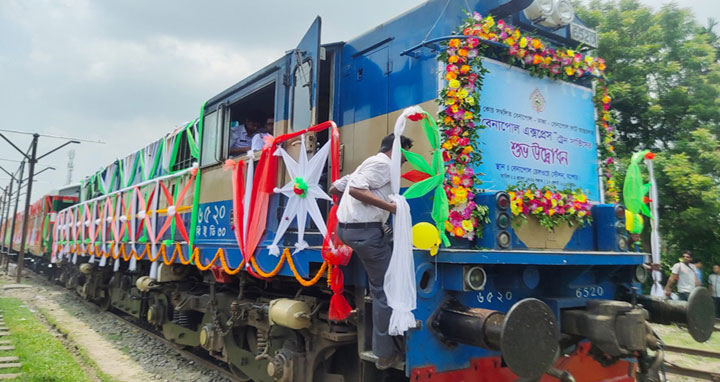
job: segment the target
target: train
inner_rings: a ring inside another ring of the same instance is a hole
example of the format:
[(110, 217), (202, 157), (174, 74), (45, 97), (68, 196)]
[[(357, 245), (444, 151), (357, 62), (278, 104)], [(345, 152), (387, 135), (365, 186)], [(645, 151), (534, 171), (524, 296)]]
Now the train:
[[(29, 206), (29, 214), (28, 231), (26, 239), (26, 252), (33, 256), (29, 259), (35, 271), (45, 271), (39, 268), (42, 265), (49, 265), (49, 258), (45, 257), (50, 253), (53, 241), (52, 233), (58, 211), (78, 203), (80, 185), (69, 185), (50, 192)], [(19, 253), (22, 237), (22, 226), (24, 218), (22, 211), (11, 217), (9, 212), (10, 202), (3, 203), (3, 218), (7, 217), (0, 225), (0, 230), (3, 234), (2, 247)]]
[[(202, 104), (198, 117), (56, 194), (43, 197), (33, 208), (29, 242), (32, 261), (63, 285), (106, 309), (116, 309), (147, 323), (178, 346), (197, 348), (227, 365), (239, 380), (251, 381), (659, 381), (663, 345), (648, 322), (683, 322), (696, 340), (705, 342), (712, 334), (712, 306), (707, 291), (698, 287), (688, 302), (669, 302), (642, 295), (638, 290), (648, 277), (649, 254), (630, 250), (624, 207), (613, 200), (605, 156), (612, 141), (607, 114), (610, 100), (602, 91), (604, 62), (592, 56), (598, 34), (580, 20), (567, 0), (430, 0), (348, 41), (321, 43), (321, 17), (316, 18), (296, 48)], [(352, 172), (365, 159), (377, 153), (382, 138), (396, 130), (399, 122), (415, 143), (402, 182), (413, 223), (426, 222), (438, 229), (437, 248), (415, 248), (410, 252), (415, 324), (401, 336), (405, 352), (402, 361), (387, 370), (378, 370), (372, 348), (372, 301), (363, 264), (334, 237), (336, 201), (327, 194), (333, 181)], [(238, 153), (232, 145), (234, 128), (259, 112), (269, 117), (262, 149)], [(542, 200), (552, 211), (535, 222), (523, 217), (531, 200)], [(569, 199), (554, 190), (566, 184), (581, 191), (564, 208), (555, 208)], [(579, 216), (581, 224), (547, 223), (554, 214)], [(6, 221), (3, 240), (17, 247)]]

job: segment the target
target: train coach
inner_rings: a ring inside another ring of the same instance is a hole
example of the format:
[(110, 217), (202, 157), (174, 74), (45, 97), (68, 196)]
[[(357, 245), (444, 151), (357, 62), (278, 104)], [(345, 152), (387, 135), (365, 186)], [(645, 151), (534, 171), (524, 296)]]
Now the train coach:
[[(707, 291), (699, 287), (687, 303), (672, 304), (635, 293), (647, 276), (648, 254), (629, 251), (624, 206), (614, 203), (614, 186), (605, 176), (612, 140), (609, 94), (604, 93), (604, 62), (590, 53), (598, 36), (577, 18), (567, 0), (431, 0), (349, 41), (320, 44), (321, 20), (318, 16), (294, 50), (207, 101), (196, 119), (86, 178), (80, 188), (79, 202), (56, 213), (48, 255), (59, 280), (88, 299), (146, 321), (179, 346), (198, 347), (227, 364), (241, 381), (500, 381), (531, 380), (625, 381), (656, 380), (662, 360), (661, 343), (646, 322), (685, 322), (696, 341), (706, 341), (712, 331), (712, 309)], [(414, 325), (404, 333), (404, 360), (388, 370), (377, 370), (372, 350), (372, 303), (362, 265), (333, 235), (337, 221), (328, 188), (339, 176), (351, 173), (364, 159), (377, 153), (381, 138), (399, 128), (416, 141), (402, 183), (414, 223), (426, 222), (438, 229), (439, 248), (416, 248), (411, 255)], [(266, 116), (269, 133), (259, 149), (238, 153), (233, 146), (236, 127), (258, 113)], [(576, 191), (561, 193), (562, 186)]]
[[(30, 205), (28, 228), (26, 240), (26, 252), (32, 256), (27, 259), (34, 270), (39, 271), (41, 265), (52, 268), (52, 264), (49, 257), (53, 242), (53, 229), (58, 211), (77, 203), (79, 199), (79, 185), (69, 185), (49, 193)], [(18, 212), (15, 216), (7, 218), (0, 227), (0, 231), (3, 236), (2, 247), (19, 253), (21, 242), (24, 215)], [(9, 217), (9, 202), (3, 210)]]

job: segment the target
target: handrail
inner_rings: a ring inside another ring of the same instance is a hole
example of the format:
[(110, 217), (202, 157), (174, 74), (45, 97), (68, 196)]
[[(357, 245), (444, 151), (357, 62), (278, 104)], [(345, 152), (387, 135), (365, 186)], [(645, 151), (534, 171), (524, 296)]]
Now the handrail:
[[(420, 54), (413, 52), (423, 47), (432, 45), (438, 42), (443, 41), (454, 39), (467, 38), (477, 38), (481, 42), (497, 48), (509, 49), (511, 47), (509, 45), (489, 40), (479, 38), (475, 36), (471, 35), (452, 35), (446, 36), (439, 37), (424, 41), (416, 45), (401, 52), (400, 56), (408, 55), (414, 58), (418, 58)], [(577, 78), (591, 77), (594, 78), (599, 78), (599, 77), (587, 70), (582, 76)], [(438, 49), (436, 47), (432, 47), (433, 51)]]
[(136, 188), (137, 187), (142, 187), (154, 183), (169, 179), (180, 177), (198, 167), (197, 162), (194, 162), (192, 166), (174, 173), (165, 175), (155, 178), (144, 181), (137, 184), (133, 185), (111, 192), (107, 194), (84, 201), (78, 203), (72, 206), (67, 207), (62, 210), (57, 212), (66, 211), (64, 210), (75, 208), (81, 205), (86, 204), (112, 196), (116, 194), (122, 193)]
[[(453, 39), (468, 38), (476, 38), (480, 41), (487, 44), (495, 47), (508, 49), (510, 47), (505, 44), (479, 38), (473, 35), (451, 35), (439, 37), (424, 41), (412, 47), (401, 52), (400, 56), (408, 55), (416, 58), (420, 55), (416, 54), (413, 54), (414, 51), (426, 46), (428, 46), (437, 42), (449, 40)], [(436, 48), (432, 48), (433, 50), (437, 50)]]

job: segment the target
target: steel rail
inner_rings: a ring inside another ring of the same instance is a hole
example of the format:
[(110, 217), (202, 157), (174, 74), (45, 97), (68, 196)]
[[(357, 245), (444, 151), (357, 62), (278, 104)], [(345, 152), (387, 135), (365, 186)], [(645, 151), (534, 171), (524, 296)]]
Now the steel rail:
[(713, 351), (700, 349), (682, 347), (678, 346), (668, 345), (666, 344), (662, 347), (667, 351), (673, 353), (678, 353), (706, 357), (711, 358), (715, 358), (720, 359), (720, 352)]
[(720, 382), (720, 374), (704, 370), (692, 369), (680, 366), (671, 362), (665, 361), (664, 366), (666, 372), (672, 374), (683, 376), (691, 377), (716, 382)]

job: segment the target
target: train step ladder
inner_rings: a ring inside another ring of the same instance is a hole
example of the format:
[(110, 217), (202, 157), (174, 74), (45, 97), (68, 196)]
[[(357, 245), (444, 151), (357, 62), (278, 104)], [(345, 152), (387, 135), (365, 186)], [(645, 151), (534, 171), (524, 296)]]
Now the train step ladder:
[[(15, 368), (19, 368), (23, 366), (19, 361), (19, 357), (5, 354), (5, 352), (15, 350), (15, 348), (10, 340), (2, 339), (0, 342), (0, 380), (11, 380), (19, 377), (22, 373), (12, 373), (4, 374), (2, 373), (4, 369)], [(9, 329), (5, 324), (1, 310), (0, 313), (0, 336), (6, 337), (10, 334)]]
[[(365, 352), (361, 352), (359, 356), (362, 360), (374, 363), (378, 360), (378, 357), (371, 351), (363, 351)], [(391, 368), (398, 369), (396, 370), (404, 371), (405, 369), (405, 363), (403, 362), (399, 362), (392, 365)]]

